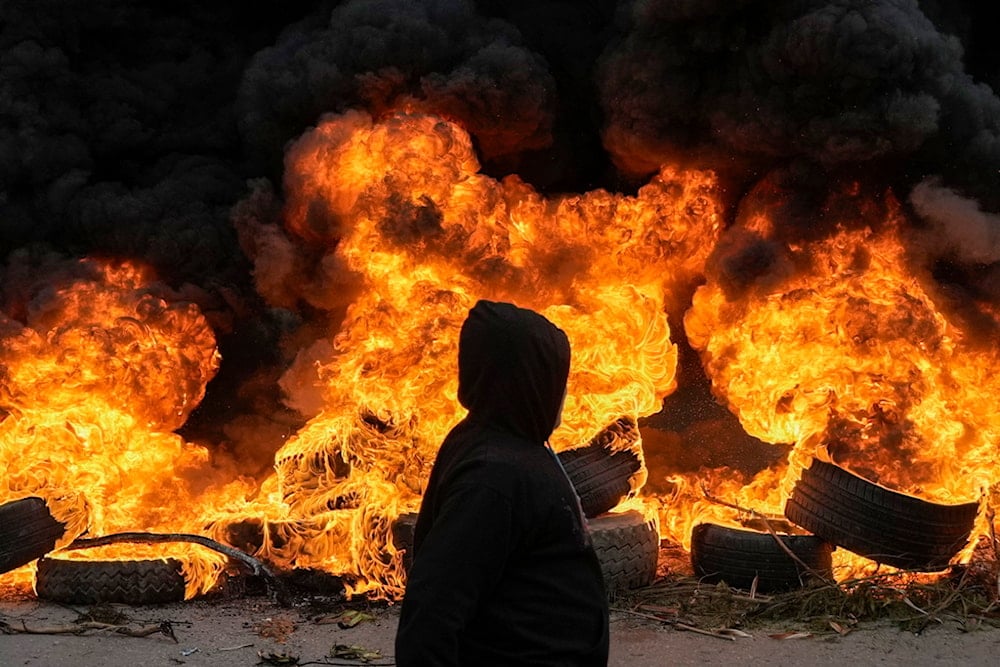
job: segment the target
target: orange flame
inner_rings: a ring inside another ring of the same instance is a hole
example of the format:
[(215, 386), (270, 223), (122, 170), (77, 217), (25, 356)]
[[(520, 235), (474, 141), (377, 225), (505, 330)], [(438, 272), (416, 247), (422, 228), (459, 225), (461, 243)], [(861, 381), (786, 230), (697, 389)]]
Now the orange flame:
[(268, 502), (255, 510), (271, 520), (260, 554), (287, 566), (314, 567), (351, 574), (351, 591), (396, 597), (403, 590), (401, 563), (389, 536), (393, 518), (415, 508), (438, 444), (463, 413), (457, 401), (457, 335), (465, 315), (477, 298), (511, 301), (541, 312), (567, 331), (574, 351), (563, 424), (552, 437), (557, 450), (585, 443), (604, 426), (623, 415), (635, 418), (656, 412), (674, 384), (676, 349), (670, 341), (665, 311), (674, 290), (699, 271), (722, 221), (711, 174), (664, 170), (633, 198), (597, 191), (578, 196), (545, 199), (514, 176), (498, 182), (481, 174), (468, 134), (457, 125), (429, 115), (399, 113), (377, 122), (361, 112), (329, 118), (290, 147), (286, 167), (286, 227), (306, 243), (329, 247), (332, 258), (358, 275), (363, 286), (331, 343), (333, 356), (317, 368), (315, 382), (323, 389), (323, 410), (276, 454), (276, 474), (263, 485)]
[[(30, 495), (44, 496), (55, 517), (68, 523), (64, 544), (86, 530), (95, 535), (119, 531), (198, 532), (238, 545), (280, 567), (321, 569), (344, 577), (350, 593), (395, 599), (404, 588), (401, 558), (391, 540), (392, 523), (400, 513), (416, 510), (437, 446), (463, 413), (457, 401), (457, 337), (466, 312), (480, 298), (509, 301), (540, 311), (568, 333), (574, 354), (563, 422), (551, 438), (557, 451), (584, 444), (613, 420), (653, 415), (674, 387), (677, 357), (666, 314), (681, 313), (721, 236), (723, 208), (713, 174), (665, 167), (633, 196), (597, 191), (545, 198), (515, 176), (498, 180), (482, 175), (468, 134), (454, 123), (431, 115), (399, 112), (380, 119), (354, 112), (328, 118), (297, 141), (287, 155), (283, 220), (287, 234), (332, 274), (352, 276), (327, 302), (348, 304), (335, 328), (287, 373), (282, 386), (311, 383), (323, 406), (275, 455), (274, 473), (258, 485), (175, 433), (201, 399), (220, 362), (211, 330), (195, 306), (155, 293), (152, 276), (136, 265), (85, 260), (77, 278), (53, 286), (22, 318), (0, 319), (0, 457), (9, 472), (0, 484), (0, 502)], [(908, 261), (897, 208), (865, 228), (848, 219), (831, 238), (785, 245), (778, 265), (789, 269), (733, 299), (713, 277), (695, 291), (683, 323), (717, 395), (753, 437), (791, 447), (786, 461), (746, 479), (725, 469), (669, 477), (673, 495), (630, 499), (626, 505), (659, 512), (660, 533), (686, 545), (698, 521), (733, 522), (733, 509), (712, 500), (780, 515), (789, 491), (812, 456), (828, 456), (888, 486), (944, 503), (969, 499), (996, 484), (995, 443), (1000, 424), (988, 402), (996, 393), (997, 353), (978, 344), (942, 312), (933, 281)], [(72, 554), (77, 558), (180, 557), (185, 563), (189, 597), (212, 586), (224, 562), (217, 554), (173, 547), (115, 547)], [(737, 233), (769, 237), (775, 225), (761, 215)], [(30, 567), (0, 579), (22, 581)]]
[(699, 288), (684, 322), (691, 344), (699, 349), (715, 392), (732, 409), (747, 432), (767, 442), (793, 444), (786, 466), (761, 472), (750, 484), (727, 491), (732, 502), (781, 515), (785, 498), (813, 456), (831, 458), (877, 483), (936, 502), (955, 503), (975, 500), (998, 481), (996, 439), (1000, 422), (990, 404), (998, 382), (992, 370), (1000, 360), (994, 350), (977, 343), (941, 313), (934, 281), (909, 262), (904, 249), (898, 208), (890, 207), (889, 218), (860, 229), (844, 226), (828, 239), (785, 248), (784, 262), (796, 267), (783, 281), (730, 301), (716, 281)]
[[(135, 265), (81, 262), (78, 273), (88, 274), (57, 287), (36, 303), (24, 323), (5, 320), (0, 345), (0, 405), (6, 417), (0, 423), (0, 457), (7, 472), (0, 483), (0, 503), (32, 495), (44, 497), (54, 518), (68, 524), (61, 546), (87, 530), (96, 535), (122, 531), (199, 530), (203, 516), (191, 498), (211, 496), (212, 483), (198, 479), (211, 471), (208, 449), (185, 442), (171, 431), (181, 425), (200, 400), (219, 362), (212, 330), (193, 304), (170, 303), (146, 289), (152, 278)], [(182, 549), (187, 555), (178, 554), (188, 574), (188, 596), (210, 588), (224, 561), (216, 555)], [(73, 552), (73, 558), (128, 558), (137, 554), (158, 552), (137, 546), (114, 546), (86, 552)], [(24, 581), (31, 568), (4, 577), (4, 581)]]
[[(151, 279), (136, 266), (84, 261), (91, 275), (56, 288), (45, 308), (24, 322), (5, 322), (2, 353), (7, 370), (0, 385), (0, 454), (11, 470), (0, 500), (42, 494), (60, 519), (76, 513), (65, 542), (87, 528), (92, 535), (127, 530), (202, 532), (242, 545), (278, 566), (319, 568), (346, 577), (350, 592), (396, 598), (403, 590), (401, 559), (390, 540), (393, 519), (416, 508), (438, 444), (463, 413), (456, 399), (457, 334), (466, 312), (478, 298), (508, 300), (540, 311), (566, 330), (573, 346), (573, 362), (563, 424), (552, 437), (557, 450), (582, 444), (615, 419), (652, 414), (674, 385), (676, 347), (671, 343), (666, 311), (679, 308), (675, 292), (698, 275), (722, 223), (713, 175), (665, 169), (633, 197), (600, 192), (546, 199), (514, 176), (498, 181), (481, 175), (468, 134), (454, 124), (433, 116), (399, 113), (378, 122), (360, 113), (328, 119), (297, 142), (288, 153), (285, 222), (290, 233), (326, 254), (326, 262), (355, 274), (360, 284), (338, 330), (330, 333), (328, 358), (316, 366), (311, 379), (322, 395), (323, 410), (275, 454), (275, 472), (257, 488), (211, 459), (208, 450), (172, 434), (199, 401), (219, 362), (211, 330), (193, 305), (165, 302), (146, 287)], [(184, 549), (189, 596), (212, 585), (222, 559)], [(162, 554), (165, 549), (112, 546), (71, 555), (77, 557), (124, 558)], [(300, 366), (284, 382), (302, 381)]]

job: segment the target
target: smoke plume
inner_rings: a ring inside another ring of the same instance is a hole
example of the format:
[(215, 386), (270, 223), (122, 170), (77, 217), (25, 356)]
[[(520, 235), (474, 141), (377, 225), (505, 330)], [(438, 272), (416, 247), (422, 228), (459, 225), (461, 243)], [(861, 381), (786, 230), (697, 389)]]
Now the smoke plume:
[[(332, 255), (340, 236), (336, 211), (317, 207), (307, 229), (291, 232), (284, 227), (286, 149), (328, 115), (359, 111), (376, 118), (399, 106), (452, 119), (470, 132), (485, 172), (498, 178), (515, 173), (544, 192), (601, 188), (633, 192), (665, 163), (717, 170), (730, 205), (725, 234), (708, 267), (734, 296), (792, 272), (781, 245), (794, 238), (821, 238), (860, 197), (851, 185), (862, 181), (864, 196), (894, 191), (915, 223), (915, 260), (931, 267), (946, 259), (963, 292), (1000, 304), (1000, 186), (1000, 66), (980, 3), (903, 0), (714, 1), (666, 0), (521, 1), (405, 0), (295, 1), (252, 7), (245, 3), (180, 1), (161, 6), (132, 0), (9, 0), (0, 11), (0, 260), (3, 332), (24, 326), (26, 295), (38, 290), (25, 266), (56, 265), (88, 257), (135, 260), (151, 267), (170, 298), (196, 303), (215, 331), (222, 355), (221, 367), (185, 428), (262, 466), (283, 437), (321, 407), (308, 371), (331, 355), (328, 340), (359, 288), (358, 277)], [(746, 225), (761, 209), (774, 213), (775, 227), (765, 234)], [(433, 224), (433, 210), (413, 210), (408, 224)]]

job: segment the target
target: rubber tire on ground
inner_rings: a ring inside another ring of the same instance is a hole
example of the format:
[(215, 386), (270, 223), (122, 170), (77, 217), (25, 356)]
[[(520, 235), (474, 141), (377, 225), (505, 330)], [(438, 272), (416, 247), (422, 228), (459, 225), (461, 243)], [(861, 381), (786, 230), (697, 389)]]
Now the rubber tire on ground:
[(605, 514), (588, 520), (589, 530), (595, 551), (598, 557), (608, 593), (612, 595), (617, 592), (649, 585), (655, 578), (659, 553), (659, 540), (658, 527), (655, 520), (645, 518), (639, 511)]
[[(631, 511), (619, 514), (605, 514), (588, 520), (589, 531), (609, 593), (647, 585), (655, 578), (659, 551), (659, 540), (658, 529), (654, 520), (646, 520), (639, 512)], [(392, 530), (394, 547), (404, 551), (403, 558), (404, 569), (408, 571), (412, 561), (413, 534), (417, 514), (407, 512), (396, 519)]]
[(950, 561), (968, 542), (978, 511), (977, 502), (954, 505), (936, 504), (882, 487), (831, 463), (815, 459), (795, 486), (785, 505), (785, 515), (790, 521), (838, 546), (877, 562), (903, 569), (932, 572), (946, 569)]
[(179, 559), (152, 560), (98, 561), (68, 560), (52, 558), (42, 558), (38, 563), (35, 586), (37, 596), (42, 599), (70, 604), (123, 603), (137, 605), (183, 601), (185, 593), (185, 582)]
[(772, 534), (707, 523), (695, 525), (692, 534), (691, 561), (696, 576), (709, 583), (724, 582), (734, 588), (750, 590), (756, 586), (755, 590), (764, 593), (786, 591), (802, 587), (817, 575), (828, 578), (831, 574), (833, 545), (813, 535), (795, 535), (777, 534), (778, 539), (802, 562), (797, 562), (778, 542)]
[(627, 447), (613, 452), (609, 446), (614, 439), (622, 437), (637, 437), (637, 427), (633, 421), (623, 418), (618, 420), (598, 434), (588, 445), (560, 452), (558, 457), (580, 499), (583, 512), (588, 518), (597, 516), (613, 509), (632, 492), (631, 477), (640, 470), (642, 464), (637, 454)]
[(65, 525), (52, 517), (44, 500), (38, 497), (27, 497), (0, 505), (0, 573), (7, 572), (37, 559), (52, 551), (57, 541), (64, 535)]

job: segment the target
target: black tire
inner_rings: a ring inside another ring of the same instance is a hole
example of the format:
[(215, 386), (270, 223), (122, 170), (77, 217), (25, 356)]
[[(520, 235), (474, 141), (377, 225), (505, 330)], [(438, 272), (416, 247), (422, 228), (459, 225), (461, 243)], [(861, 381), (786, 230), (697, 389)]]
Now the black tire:
[(656, 520), (644, 518), (637, 510), (616, 514), (605, 514), (587, 521), (594, 548), (599, 560), (607, 591), (612, 595), (620, 591), (649, 585), (655, 578), (659, 553), (659, 535)]
[[(558, 456), (580, 499), (584, 514), (589, 518), (608, 512), (630, 495), (633, 489), (631, 478), (642, 470), (642, 462), (633, 447), (622, 447), (619, 441), (634, 442), (638, 437), (638, 429), (633, 419), (621, 418), (603, 430), (585, 446), (560, 452)], [(612, 451), (613, 446), (618, 451)]]
[(117, 561), (86, 561), (43, 558), (38, 563), (35, 587), (37, 596), (42, 599), (70, 604), (122, 603), (136, 605), (183, 601), (185, 593), (185, 580), (178, 559)]
[(816, 536), (777, 534), (778, 539), (802, 562), (795, 561), (771, 534), (707, 523), (695, 525), (692, 534), (691, 561), (695, 574), (704, 581), (711, 583), (722, 581), (734, 588), (750, 590), (756, 581), (756, 590), (762, 593), (786, 591), (802, 587), (817, 576), (831, 577), (833, 545)]
[(880, 563), (903, 569), (932, 572), (947, 569), (950, 561), (968, 542), (979, 508), (976, 502), (953, 505), (936, 504), (877, 485), (831, 463), (814, 460), (809, 468), (804, 470), (785, 506), (785, 515), (790, 521), (838, 546)]
[(52, 551), (56, 543), (65, 534), (65, 525), (52, 517), (44, 500), (38, 497), (29, 497), (5, 503), (0, 507), (0, 573), (7, 572), (37, 559)]
[[(658, 528), (654, 520), (646, 520), (639, 512), (631, 511), (619, 514), (607, 514), (587, 520), (594, 548), (599, 560), (607, 589), (611, 593), (626, 589), (648, 585), (655, 577), (659, 552), (659, 541)], [(412, 561), (413, 532), (417, 514), (408, 512), (397, 518), (392, 530), (394, 547), (404, 551), (403, 557), (404, 569), (408, 571)]]

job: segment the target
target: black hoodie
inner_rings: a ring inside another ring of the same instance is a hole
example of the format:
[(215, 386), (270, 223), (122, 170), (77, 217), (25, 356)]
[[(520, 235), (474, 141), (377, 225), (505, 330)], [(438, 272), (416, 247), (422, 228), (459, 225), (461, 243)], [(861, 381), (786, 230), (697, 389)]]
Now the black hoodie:
[(608, 603), (599, 564), (588, 537), (575, 492), (546, 442), (559, 418), (569, 370), (570, 348), (566, 335), (541, 315), (509, 304), (479, 301), (471, 310), (461, 332), (459, 346), (459, 400), (470, 412), (447, 436), (437, 456), (420, 509), (414, 535), (414, 559), (409, 573), (396, 642), (396, 662), (403, 667), (423, 665), (606, 665), (608, 653)]

